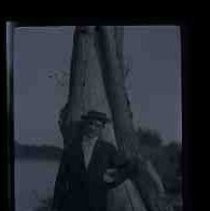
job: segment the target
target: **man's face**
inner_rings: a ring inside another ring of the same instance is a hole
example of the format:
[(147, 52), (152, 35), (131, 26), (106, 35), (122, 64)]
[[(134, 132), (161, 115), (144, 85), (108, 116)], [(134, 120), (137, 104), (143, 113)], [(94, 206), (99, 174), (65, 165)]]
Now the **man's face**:
[(95, 120), (86, 120), (85, 124), (84, 133), (87, 137), (91, 138), (98, 137), (100, 135), (101, 131), (104, 127), (104, 125), (101, 121)]

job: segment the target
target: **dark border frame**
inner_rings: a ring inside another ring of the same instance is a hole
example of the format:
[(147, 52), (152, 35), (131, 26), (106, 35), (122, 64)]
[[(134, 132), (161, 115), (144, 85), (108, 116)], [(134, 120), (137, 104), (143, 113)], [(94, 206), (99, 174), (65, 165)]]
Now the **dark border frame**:
[[(192, 36), (194, 20), (192, 17), (170, 17), (172, 18), (164, 17), (157, 17), (141, 18), (137, 17), (125, 18), (120, 17), (116, 18), (108, 18), (88, 17), (83, 18), (79, 17), (67, 18), (55, 19), (49, 18), (40, 20), (36, 18), (21, 19), (21, 18), (14, 19), (10, 18), (6, 19), (3, 23), (3, 34), (2, 38), (3, 42), (3, 55), (6, 55), (6, 39), (5, 32), (6, 34), (5, 23), (7, 21), (14, 21), (17, 23), (17, 27), (50, 26), (85, 25), (176, 25), (181, 27), (181, 42), (182, 64), (182, 128), (183, 138), (182, 142), (183, 150), (182, 156), (183, 184), (183, 190), (184, 210), (192, 210), (192, 162), (191, 164), (192, 156), (192, 138), (190, 129), (191, 115), (190, 101), (191, 91), (191, 71), (192, 67), (191, 65), (192, 61), (191, 48)], [(2, 140), (8, 140), (8, 144), (3, 141), (1, 149), (1, 172), (4, 172), (2, 182), (4, 189), (1, 202), (3, 202), (1, 210), (15, 210), (14, 197), (14, 182), (13, 178), (14, 174), (14, 152), (13, 135), (14, 137), (13, 128), (14, 123), (13, 118), (13, 93), (10, 94), (11, 100), (11, 104), (9, 108), (10, 112), (9, 116), (5, 115), (8, 108), (5, 102), (7, 101), (6, 90), (3, 94), (3, 113), (4, 117), (0, 120), (6, 119), (6, 125), (2, 120), (2, 125), (4, 125), (3, 132), (7, 132), (3, 135)], [(1, 84), (1, 91), (6, 87), (6, 71), (4, 71)], [(2, 70), (6, 70), (6, 60), (4, 56), (4, 61)], [(9, 80), (13, 85), (13, 77)], [(9, 202), (7, 196), (9, 195), (11, 196)], [(11, 168), (7, 165), (11, 163)], [(12, 138), (8, 139), (9, 135)], [(9, 174), (12, 177), (9, 179)], [(10, 187), (7, 186), (10, 182)]]

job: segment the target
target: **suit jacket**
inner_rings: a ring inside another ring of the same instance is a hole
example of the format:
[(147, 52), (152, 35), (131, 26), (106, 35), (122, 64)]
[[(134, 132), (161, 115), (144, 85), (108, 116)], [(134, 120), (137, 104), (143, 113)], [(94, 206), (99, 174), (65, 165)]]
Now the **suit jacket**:
[[(53, 204), (53, 208), (56, 208), (61, 211), (101, 211), (106, 210), (107, 198), (107, 191), (111, 188), (113, 188), (120, 184), (128, 177), (131, 170), (129, 163), (123, 156), (119, 154), (113, 145), (103, 141), (104, 140), (98, 140), (95, 145), (93, 151), (92, 156), (88, 168), (85, 167), (82, 148), (81, 141), (77, 140), (63, 151), (62, 157), (56, 180), (54, 194)], [(114, 183), (108, 184), (103, 181), (103, 175), (108, 168), (113, 168), (118, 167), (118, 163), (120, 163), (119, 173), (116, 178), (118, 179)]]

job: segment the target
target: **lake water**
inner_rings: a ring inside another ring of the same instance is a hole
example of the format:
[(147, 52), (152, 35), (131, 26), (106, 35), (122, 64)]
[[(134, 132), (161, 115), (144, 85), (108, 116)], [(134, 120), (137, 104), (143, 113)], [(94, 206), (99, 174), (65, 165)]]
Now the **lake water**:
[(49, 196), (52, 196), (54, 187), (55, 179), (57, 174), (59, 163), (58, 161), (40, 160), (18, 160), (18, 158), (15, 162), (15, 211), (34, 211), (36, 207), (40, 206), (40, 200), (45, 199)]

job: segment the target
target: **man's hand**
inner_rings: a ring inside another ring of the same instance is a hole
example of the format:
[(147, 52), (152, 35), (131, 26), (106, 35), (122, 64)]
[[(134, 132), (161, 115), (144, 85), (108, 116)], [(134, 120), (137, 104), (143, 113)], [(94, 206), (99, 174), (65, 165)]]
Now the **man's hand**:
[(103, 176), (103, 178), (104, 182), (109, 183), (113, 183), (115, 180), (117, 173), (118, 170), (113, 168), (111, 169), (107, 169)]

